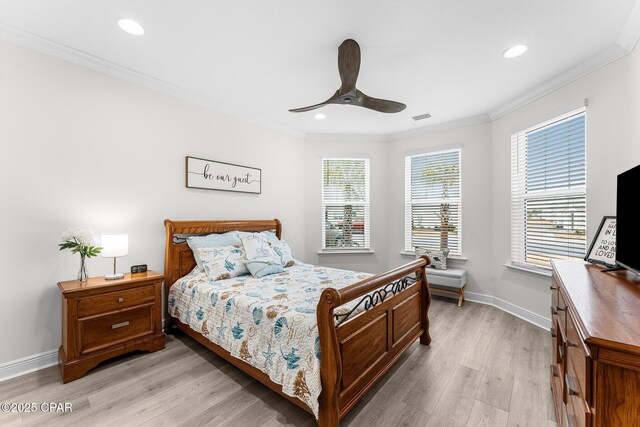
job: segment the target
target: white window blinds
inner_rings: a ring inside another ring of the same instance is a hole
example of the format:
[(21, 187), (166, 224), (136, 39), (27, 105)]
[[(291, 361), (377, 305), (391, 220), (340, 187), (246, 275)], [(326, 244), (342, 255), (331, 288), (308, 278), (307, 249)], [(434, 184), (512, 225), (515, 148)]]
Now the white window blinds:
[(512, 264), (528, 267), (549, 267), (550, 259), (583, 259), (586, 247), (586, 113), (584, 107), (549, 121), (512, 135)]
[(337, 158), (323, 158), (322, 163), (322, 249), (370, 249), (370, 202), (369, 159)]
[(405, 156), (405, 251), (412, 251), (417, 246), (433, 249), (449, 249), (451, 254), (461, 254), (461, 238), (462, 230), (461, 213), (462, 209), (461, 188), (461, 149), (456, 149), (409, 156)]

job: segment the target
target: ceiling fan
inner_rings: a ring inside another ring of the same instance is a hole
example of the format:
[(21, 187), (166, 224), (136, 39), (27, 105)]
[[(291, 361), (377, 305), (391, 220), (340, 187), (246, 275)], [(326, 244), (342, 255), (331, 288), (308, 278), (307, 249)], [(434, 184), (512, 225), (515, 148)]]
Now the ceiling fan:
[(353, 105), (362, 107), (385, 113), (396, 113), (405, 109), (406, 105), (398, 102), (370, 97), (366, 95), (356, 88), (356, 83), (360, 67), (360, 48), (357, 42), (351, 39), (347, 39), (340, 45), (338, 53), (338, 64), (339, 72), (342, 84), (340, 88), (327, 100), (321, 103), (305, 107), (288, 110), (291, 112), (304, 112), (316, 109), (331, 104)]

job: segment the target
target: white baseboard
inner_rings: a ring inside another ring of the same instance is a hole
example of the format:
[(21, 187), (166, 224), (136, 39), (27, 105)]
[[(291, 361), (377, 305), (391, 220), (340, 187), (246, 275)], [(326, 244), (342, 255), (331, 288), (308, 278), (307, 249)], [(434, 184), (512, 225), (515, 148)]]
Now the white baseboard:
[(53, 350), (42, 353), (7, 362), (0, 365), (0, 382), (42, 369), (58, 364), (58, 350)]
[(484, 294), (469, 292), (465, 292), (465, 299), (474, 302), (491, 305), (526, 321), (545, 330), (549, 331), (551, 326), (551, 320), (544, 317), (518, 306), (503, 300), (499, 298)]
[[(551, 324), (551, 320), (525, 309), (503, 300), (499, 298), (484, 294), (469, 292), (465, 292), (465, 300), (469, 301), (493, 306), (501, 310), (511, 314), (547, 331), (550, 330)], [(436, 295), (453, 299), (457, 299), (457, 296), (450, 296), (452, 295), (438, 293), (436, 290), (431, 291)]]

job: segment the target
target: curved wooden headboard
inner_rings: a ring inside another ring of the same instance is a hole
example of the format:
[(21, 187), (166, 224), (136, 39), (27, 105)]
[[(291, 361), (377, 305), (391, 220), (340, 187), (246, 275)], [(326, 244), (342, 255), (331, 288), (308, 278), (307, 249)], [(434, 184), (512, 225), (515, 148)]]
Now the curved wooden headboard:
[(182, 236), (221, 233), (232, 231), (257, 231), (274, 230), (279, 240), (281, 238), (282, 228), (281, 222), (277, 219), (271, 220), (224, 220), (202, 221), (173, 221), (168, 219), (164, 221), (166, 233), (165, 262), (165, 295), (168, 295), (169, 287), (179, 279), (189, 273), (195, 267), (196, 263), (192, 251), (183, 239), (177, 241), (173, 239), (177, 235)]

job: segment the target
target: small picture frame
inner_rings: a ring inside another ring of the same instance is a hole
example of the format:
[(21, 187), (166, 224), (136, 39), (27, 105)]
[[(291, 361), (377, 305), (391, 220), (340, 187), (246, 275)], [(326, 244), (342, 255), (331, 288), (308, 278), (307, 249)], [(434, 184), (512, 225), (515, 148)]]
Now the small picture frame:
[(616, 216), (604, 216), (602, 220), (595, 236), (584, 259), (590, 263), (597, 264), (612, 268), (616, 266)]

